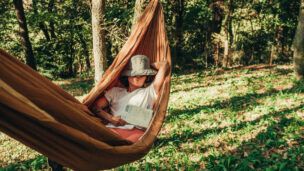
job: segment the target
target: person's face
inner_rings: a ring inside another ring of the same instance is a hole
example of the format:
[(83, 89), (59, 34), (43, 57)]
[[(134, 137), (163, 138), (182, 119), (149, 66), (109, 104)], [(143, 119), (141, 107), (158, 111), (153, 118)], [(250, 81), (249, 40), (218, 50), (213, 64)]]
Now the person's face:
[(129, 85), (131, 85), (137, 87), (143, 87), (144, 84), (146, 80), (147, 76), (129, 76), (128, 79)]

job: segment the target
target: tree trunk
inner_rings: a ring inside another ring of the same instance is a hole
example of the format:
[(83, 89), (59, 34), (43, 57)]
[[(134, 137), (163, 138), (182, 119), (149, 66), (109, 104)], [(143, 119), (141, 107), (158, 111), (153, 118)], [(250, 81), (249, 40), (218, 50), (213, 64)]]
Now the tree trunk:
[(21, 0), (13, 0), (14, 5), (16, 10), (16, 13), (20, 29), (19, 33), (20, 35), (21, 40), (21, 44), (23, 48), (25, 51), (26, 64), (28, 65), (35, 70), (37, 70), (36, 64), (36, 60), (34, 56), (31, 43), (29, 38), (27, 25), (24, 10), (23, 5), (23, 1)]
[(105, 0), (95, 0), (93, 1), (92, 2), (92, 25), (93, 45), (93, 53), (95, 68), (95, 83), (99, 82), (103, 74), (106, 67), (106, 56), (105, 37), (105, 32), (103, 28), (103, 20), (105, 5)]
[[(50, 26), (50, 30), (51, 38), (54, 39), (56, 38), (55, 29), (54, 23), (53, 19), (50, 19), (49, 26)], [(50, 13), (54, 12), (54, 6), (55, 8), (54, 4), (55, 6), (54, 2), (55, 4), (54, 0), (50, 0), (49, 3), (48, 8), (48, 12)]]
[(219, 66), (219, 43), (216, 43), (214, 46), (214, 52), (213, 56), (214, 54), (214, 59), (216, 67), (218, 68)]
[(275, 55), (275, 47), (273, 44), (271, 47), (271, 52), (270, 56), (269, 65), (272, 65), (273, 64), (273, 60)]
[(73, 65), (75, 56), (74, 41), (74, 34), (72, 30), (70, 31), (69, 42), (69, 54), (67, 58), (67, 70), (68, 68), (67, 72), (67, 76), (70, 77), (74, 76), (75, 72), (74, 71)]
[[(40, 21), (39, 20), (39, 24), (38, 22), (39, 27), (42, 31), (47, 41), (50, 41), (50, 38), (47, 27), (44, 22)], [(32, 0), (34, 14), (38, 16), (39, 15), (38, 12), (37, 6), (37, 2), (36, 0)]]
[(85, 59), (86, 67), (86, 71), (90, 70), (91, 69), (90, 58), (88, 47), (85, 38), (84, 40), (84, 36), (79, 32), (77, 32), (80, 42), (84, 51)]
[(209, 6), (211, 6), (212, 14), (212, 21), (210, 25), (211, 27), (211, 32), (214, 33), (220, 33), (221, 29), (221, 27), (223, 19), (223, 10), (221, 6), (222, 2), (223, 4), (222, 0), (213, 0), (213, 3)]
[(223, 12), (222, 5), (220, 5), (224, 2), (221, 0), (213, 0), (211, 4), (209, 5), (212, 11), (212, 19), (208, 25), (208, 32), (209, 32), (207, 40), (213, 43), (211, 43), (209, 53), (212, 53), (208, 56), (212, 57), (208, 60), (211, 61), (218, 67), (219, 65), (219, 43), (217, 42), (212, 42), (212, 36), (215, 33), (219, 34), (221, 32), (221, 28), (223, 19)]
[[(281, 41), (283, 36), (282, 33), (283, 35), (283, 27), (276, 24), (275, 28), (274, 41), (272, 44), (271, 49), (269, 64), (270, 65), (272, 65), (274, 60), (274, 59), (278, 57), (278, 55), (282, 53), (282, 45)], [(276, 15), (275, 18), (278, 18), (278, 15)]]
[(132, 22), (132, 29), (130, 30), (133, 30), (134, 25), (137, 21), (141, 15), (144, 7), (144, 4), (145, 0), (136, 0), (134, 8), (134, 14)]
[(174, 14), (175, 25), (174, 38), (174, 43), (173, 47), (174, 49), (173, 58), (172, 63), (173, 61), (173, 67), (176, 63), (177, 65), (177, 58), (179, 58), (180, 63), (184, 63), (184, 59), (181, 57), (182, 53), (183, 34), (183, 24), (184, 6), (184, 0), (174, 0), (175, 5), (174, 10)]
[(304, 0), (301, 0), (301, 4), (300, 9), (298, 23), (296, 34), (294, 40), (293, 46), (294, 50), (294, 67), (296, 76), (299, 80), (304, 78), (304, 33)]
[(229, 0), (228, 5), (228, 10), (226, 16), (226, 18), (224, 24), (224, 31), (225, 35), (224, 48), (224, 53), (223, 62), (223, 67), (227, 67), (230, 66), (230, 51), (233, 40), (232, 25), (232, 18), (231, 16), (233, 12), (233, 0)]

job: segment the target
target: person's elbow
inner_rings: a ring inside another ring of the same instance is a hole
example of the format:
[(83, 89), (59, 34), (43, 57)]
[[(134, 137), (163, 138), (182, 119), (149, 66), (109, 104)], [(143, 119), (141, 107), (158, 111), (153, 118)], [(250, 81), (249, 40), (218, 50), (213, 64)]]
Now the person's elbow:
[(166, 72), (170, 67), (170, 66), (168, 62), (169, 61), (162, 61), (160, 64), (162, 69), (163, 68)]

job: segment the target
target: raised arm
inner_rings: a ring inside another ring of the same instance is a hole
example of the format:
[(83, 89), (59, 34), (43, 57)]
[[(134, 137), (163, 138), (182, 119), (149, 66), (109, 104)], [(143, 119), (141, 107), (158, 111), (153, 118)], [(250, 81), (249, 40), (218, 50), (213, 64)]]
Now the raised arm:
[(156, 93), (158, 97), (160, 93), (160, 89), (163, 84), (166, 74), (167, 70), (168, 72), (169, 66), (169, 65), (167, 61), (160, 61), (162, 62), (157, 62), (152, 64), (152, 67), (158, 70), (158, 71), (152, 84), (153, 84), (154, 88), (156, 92)]

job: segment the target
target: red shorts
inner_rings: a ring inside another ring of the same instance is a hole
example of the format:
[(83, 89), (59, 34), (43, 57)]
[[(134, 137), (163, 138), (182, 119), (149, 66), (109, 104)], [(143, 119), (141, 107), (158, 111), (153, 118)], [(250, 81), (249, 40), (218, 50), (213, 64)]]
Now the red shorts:
[(132, 142), (137, 142), (140, 137), (144, 134), (144, 131), (137, 128), (129, 129), (112, 128), (111, 128), (110, 128), (111, 130), (119, 135), (123, 138), (128, 140)]

